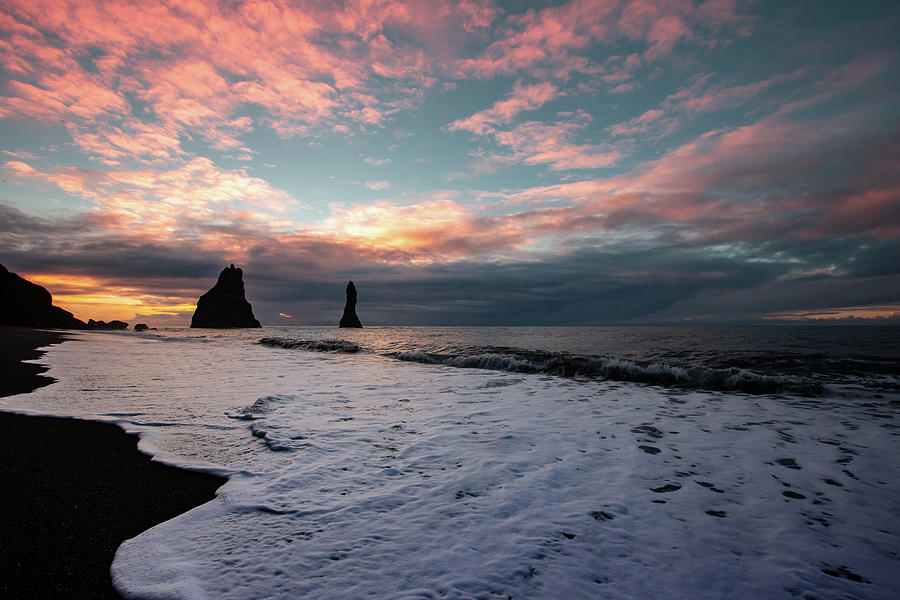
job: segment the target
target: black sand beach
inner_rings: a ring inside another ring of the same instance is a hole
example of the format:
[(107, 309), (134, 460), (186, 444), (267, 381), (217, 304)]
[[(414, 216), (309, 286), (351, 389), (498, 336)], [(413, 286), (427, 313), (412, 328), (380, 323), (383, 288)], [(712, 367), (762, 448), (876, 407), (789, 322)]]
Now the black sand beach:
[[(109, 568), (119, 543), (211, 499), (225, 480), (215, 476), (182, 470), (156, 463), (137, 450), (137, 437), (128, 435), (115, 425), (70, 419), (26, 416), (0, 412), (0, 594), (1, 598), (120, 598), (111, 583)], [(53, 382), (39, 366), (19, 362), (42, 355), (36, 348), (66, 340), (61, 332), (0, 327), (0, 362), (4, 376), (0, 378), (0, 397), (24, 393)]]

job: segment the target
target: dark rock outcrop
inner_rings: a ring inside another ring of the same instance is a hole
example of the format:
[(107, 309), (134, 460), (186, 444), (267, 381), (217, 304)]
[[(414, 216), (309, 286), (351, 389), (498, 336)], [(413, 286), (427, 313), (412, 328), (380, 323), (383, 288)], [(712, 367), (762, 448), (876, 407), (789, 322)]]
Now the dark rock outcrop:
[(85, 323), (63, 309), (52, 305), (52, 296), (44, 287), (30, 282), (0, 265), (0, 325), (66, 329), (85, 329)]
[(339, 328), (363, 328), (357, 315), (355, 310), (357, 302), (357, 294), (355, 286), (351, 280), (346, 287), (346, 294), (347, 298), (343, 315), (339, 323)]
[(89, 319), (85, 329), (92, 330), (122, 330), (127, 329), (128, 323), (118, 320), (113, 320), (109, 322), (102, 321), (96, 321), (93, 319)]
[(150, 329), (148, 325), (143, 323), (139, 323), (134, 326), (133, 330), (136, 331), (146, 331)]
[(191, 323), (191, 328), (256, 328), (261, 327), (259, 321), (254, 317), (250, 303), (246, 299), (242, 273), (242, 269), (237, 268), (232, 264), (222, 271), (215, 286), (199, 298)]

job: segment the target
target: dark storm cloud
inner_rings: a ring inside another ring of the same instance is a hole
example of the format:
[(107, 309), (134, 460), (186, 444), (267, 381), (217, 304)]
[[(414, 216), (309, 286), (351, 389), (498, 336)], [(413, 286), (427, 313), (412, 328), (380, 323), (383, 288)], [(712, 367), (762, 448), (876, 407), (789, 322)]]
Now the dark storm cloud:
[[(252, 261), (248, 266), (248, 291), (261, 314), (287, 312), (308, 323), (330, 323), (338, 316), (343, 303), (343, 287), (350, 278), (356, 282), (360, 297), (359, 312), (371, 324), (438, 324), (451, 325), (590, 324), (631, 323), (685, 319), (685, 315), (664, 316), (667, 309), (701, 297), (722, 294), (751, 295), (754, 288), (775, 281), (795, 267), (793, 262), (749, 261), (741, 257), (710, 256), (702, 252), (665, 248), (657, 250), (584, 251), (532, 261), (507, 264), (465, 262), (417, 267), (384, 266), (378, 267), (363, 266), (332, 273), (321, 273), (315, 280), (255, 289), (257, 266)], [(722, 302), (716, 307), (720, 321), (730, 320), (733, 306)], [(273, 264), (266, 269), (271, 278)]]
[(147, 294), (174, 295), (181, 293), (193, 294), (210, 278), (214, 281), (225, 260), (220, 254), (185, 244), (177, 246), (165, 246), (109, 233), (103, 224), (87, 216), (75, 216), (47, 219), (31, 217), (14, 208), (0, 204), (0, 262), (10, 270), (38, 274), (85, 275), (108, 282), (128, 283), (145, 290)]
[[(598, 239), (584, 241), (583, 248), (511, 262), (465, 260), (417, 265), (404, 260), (401, 251), (380, 252), (324, 238), (294, 237), (286, 241), (260, 237), (243, 264), (248, 296), (264, 325), (286, 322), (278, 313), (293, 315), (292, 324), (333, 324), (340, 315), (347, 279), (355, 280), (359, 291), (359, 314), (367, 324), (506, 325), (536, 324), (553, 325), (689, 322), (760, 322), (766, 314), (833, 307), (890, 304), (900, 297), (900, 270), (896, 262), (900, 241), (855, 235), (808, 239), (788, 236), (764, 242), (682, 242), (651, 245), (634, 241), (611, 246)], [(133, 287), (150, 296), (195, 298), (212, 286), (220, 270), (234, 259), (224, 254), (186, 243), (166, 247), (119, 235), (115, 236), (89, 219), (37, 219), (0, 204), (0, 261), (12, 270), (39, 273), (86, 275), (113, 285)]]
[(40, 272), (49, 271), (69, 273), (90, 273), (96, 277), (132, 280), (162, 278), (197, 278), (217, 273), (223, 262), (220, 256), (190, 247), (169, 248), (151, 244), (137, 244), (124, 240), (112, 240), (74, 245), (67, 254), (46, 253), (36, 249), (23, 256), (16, 257), (26, 270)]

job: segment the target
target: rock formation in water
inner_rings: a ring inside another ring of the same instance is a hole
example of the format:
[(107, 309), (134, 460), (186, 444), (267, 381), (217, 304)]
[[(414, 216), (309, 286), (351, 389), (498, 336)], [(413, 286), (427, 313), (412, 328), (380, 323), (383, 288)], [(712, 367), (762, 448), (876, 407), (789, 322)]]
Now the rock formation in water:
[(344, 328), (362, 328), (361, 323), (356, 313), (357, 295), (356, 288), (351, 280), (346, 287), (346, 294), (347, 298), (343, 315), (339, 323), (339, 327)]
[(118, 320), (113, 320), (109, 322), (102, 321), (96, 321), (93, 319), (89, 319), (85, 329), (92, 330), (122, 330), (127, 329), (128, 323)]
[(258, 320), (254, 317), (250, 303), (246, 299), (242, 273), (242, 269), (237, 268), (232, 264), (222, 271), (215, 286), (199, 298), (191, 323), (191, 328), (257, 328), (261, 326)]
[(52, 305), (52, 296), (44, 287), (30, 282), (0, 265), (0, 325), (69, 329), (84, 329), (86, 326), (84, 322), (74, 317), (70, 312)]
[(134, 326), (134, 331), (146, 331), (150, 329), (148, 325), (144, 323), (139, 323)]

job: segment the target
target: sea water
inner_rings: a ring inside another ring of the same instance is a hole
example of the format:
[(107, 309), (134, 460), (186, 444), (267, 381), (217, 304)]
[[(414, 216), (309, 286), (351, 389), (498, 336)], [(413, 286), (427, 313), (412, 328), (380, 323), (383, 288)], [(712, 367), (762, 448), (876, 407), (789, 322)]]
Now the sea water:
[(188, 330), (74, 334), (78, 340), (51, 347), (39, 360), (58, 381), (29, 394), (0, 399), (0, 409), (112, 421), (141, 436), (140, 449), (167, 463), (229, 476), (215, 499), (121, 544), (112, 567), (114, 585), (129, 598), (900, 598), (900, 465), (900, 332), (895, 328), (374, 328), (266, 328), (259, 330)]

